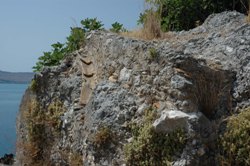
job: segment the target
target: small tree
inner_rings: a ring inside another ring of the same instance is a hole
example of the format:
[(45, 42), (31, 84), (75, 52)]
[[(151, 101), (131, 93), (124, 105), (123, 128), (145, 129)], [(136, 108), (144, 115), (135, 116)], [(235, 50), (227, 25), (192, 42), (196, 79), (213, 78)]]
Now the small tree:
[(86, 18), (86, 19), (81, 21), (82, 27), (83, 25), (83, 29), (86, 33), (87, 32), (94, 30), (101, 30), (103, 26), (102, 22), (97, 20), (97, 18)]
[(40, 57), (39, 57), (38, 61), (34, 67), (33, 68), (34, 72), (38, 72), (41, 71), (44, 66), (54, 66), (59, 64), (60, 60), (61, 60), (68, 54), (74, 51), (79, 49), (84, 45), (85, 39), (85, 32), (88, 32), (92, 30), (98, 30), (102, 29), (103, 23), (102, 25), (101, 21), (97, 21), (97, 18), (88, 18), (86, 19), (81, 21), (81, 23), (83, 27), (71, 27), (71, 31), (70, 35), (66, 38), (67, 40), (65, 44), (63, 44), (58, 42), (54, 44), (50, 45), (52, 46), (52, 50), (48, 52), (44, 52), (42, 56)]
[(66, 51), (66, 47), (65, 49), (64, 44), (57, 42), (57, 43), (50, 45), (52, 46), (52, 50), (49, 52), (45, 52), (44, 51), (43, 56), (39, 57), (38, 61), (34, 67), (33, 68), (35, 72), (41, 71), (44, 66), (51, 66), (58, 65), (60, 61), (61, 60), (62, 60)]
[(128, 31), (122, 26), (124, 25), (117, 22), (116, 22), (112, 24), (112, 28), (109, 30), (116, 33)]

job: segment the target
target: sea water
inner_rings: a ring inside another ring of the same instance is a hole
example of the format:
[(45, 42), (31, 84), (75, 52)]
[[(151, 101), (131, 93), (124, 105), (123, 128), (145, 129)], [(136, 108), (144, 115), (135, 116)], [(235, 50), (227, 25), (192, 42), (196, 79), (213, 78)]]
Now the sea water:
[(0, 157), (7, 153), (15, 153), (16, 135), (16, 118), (19, 108), (20, 103), (23, 95), (28, 85), (26, 84), (0, 84)]

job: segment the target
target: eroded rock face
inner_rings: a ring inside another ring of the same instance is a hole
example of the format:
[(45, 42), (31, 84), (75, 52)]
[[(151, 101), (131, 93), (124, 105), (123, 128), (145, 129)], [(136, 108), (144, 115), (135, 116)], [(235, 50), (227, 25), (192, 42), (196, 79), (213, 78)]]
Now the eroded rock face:
[[(216, 164), (214, 143), (218, 135), (220, 120), (239, 109), (250, 106), (250, 25), (245, 22), (245, 16), (236, 12), (226, 12), (208, 17), (204, 24), (192, 30), (172, 33), (170, 38), (159, 41), (143, 41), (124, 37), (108, 32), (94, 31), (87, 34), (85, 46), (67, 57), (59, 66), (45, 69), (34, 77), (38, 87), (35, 92), (27, 92), (23, 99), (17, 124), (18, 142), (21, 143), (27, 141), (27, 125), (22, 117), (27, 110), (29, 101), (35, 99), (45, 109), (56, 99), (61, 101), (65, 108), (65, 112), (59, 118), (62, 122), (59, 133), (50, 146), (50, 150), (46, 154), (51, 163), (59, 165), (67, 165), (70, 159), (77, 156), (83, 160), (83, 165), (119, 165), (126, 164), (123, 146), (133, 139), (129, 126), (132, 122), (140, 124), (146, 111), (150, 108), (154, 108), (160, 117), (153, 125), (158, 132), (170, 132), (176, 128), (184, 128), (189, 138), (183, 151), (178, 160), (173, 161), (173, 165), (209, 165)], [(99, 145), (98, 136), (102, 130), (108, 128), (112, 136), (102, 142), (105, 146)], [(18, 148), (17, 157), (20, 164), (24, 163), (22, 149)], [(158, 51), (157, 57), (150, 56), (151, 47)]]

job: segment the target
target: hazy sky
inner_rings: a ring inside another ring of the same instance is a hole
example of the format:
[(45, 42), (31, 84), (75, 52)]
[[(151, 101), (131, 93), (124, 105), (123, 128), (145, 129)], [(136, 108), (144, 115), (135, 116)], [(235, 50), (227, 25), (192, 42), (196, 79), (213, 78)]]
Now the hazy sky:
[(38, 57), (42, 55), (44, 51), (50, 51), (51, 49), (50, 45), (58, 41), (61, 42), (65, 42), (65, 38), (69, 35), (70, 27), (78, 25), (80, 26), (80, 21), (88, 17), (92, 18), (96, 17), (104, 23), (106, 28), (110, 28), (111, 24), (117, 21), (123, 24), (126, 28), (131, 29), (136, 28), (136, 22), (140, 13), (143, 9), (143, 4), (144, 0), (0, 0), (0, 70), (16, 72), (32, 71), (32, 67), (36, 62)]

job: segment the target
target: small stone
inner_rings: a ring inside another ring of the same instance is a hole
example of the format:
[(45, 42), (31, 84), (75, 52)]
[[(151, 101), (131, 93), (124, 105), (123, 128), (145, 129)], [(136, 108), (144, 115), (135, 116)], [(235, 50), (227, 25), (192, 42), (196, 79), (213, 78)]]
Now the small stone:
[(226, 46), (226, 51), (230, 53), (233, 52), (233, 48), (228, 46)]
[(198, 149), (197, 153), (199, 156), (203, 156), (205, 153), (205, 151), (203, 147), (202, 147)]
[(132, 142), (134, 138), (132, 137), (128, 139), (127, 142), (130, 143)]
[(148, 109), (150, 106), (144, 103), (140, 106), (139, 107), (137, 111), (138, 116), (139, 115), (143, 115), (146, 109)]
[(197, 140), (194, 139), (192, 142), (192, 145), (196, 145), (197, 141)]
[(128, 70), (127, 68), (123, 68), (120, 72), (119, 79), (119, 81), (126, 81), (124, 82), (129, 81), (129, 78), (130, 80), (132, 70)]
[(125, 115), (123, 114), (118, 114), (117, 118), (116, 123), (121, 124), (123, 124), (125, 121)]
[(78, 105), (74, 107), (74, 111), (78, 111), (82, 109), (83, 107), (79, 105)]
[(106, 160), (101, 164), (104, 166), (108, 166), (109, 164), (107, 160)]
[(126, 89), (129, 89), (131, 87), (127, 84), (123, 84), (122, 87)]
[(192, 82), (188, 81), (186, 78), (179, 75), (174, 75), (171, 79), (171, 86), (176, 89), (182, 89), (186, 87), (188, 85), (192, 85)]
[(114, 76), (110, 76), (109, 79), (109, 81), (114, 83), (118, 81), (117, 80)]
[(134, 78), (134, 86), (139, 86), (141, 81), (140, 75), (136, 76)]

